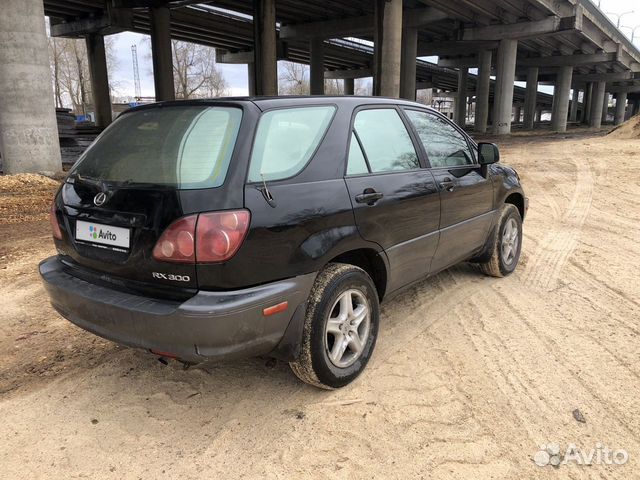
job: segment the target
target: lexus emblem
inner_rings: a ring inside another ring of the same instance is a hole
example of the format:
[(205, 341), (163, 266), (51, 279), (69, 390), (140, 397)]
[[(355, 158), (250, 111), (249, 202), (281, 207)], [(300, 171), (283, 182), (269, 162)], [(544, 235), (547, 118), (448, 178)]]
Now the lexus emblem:
[(101, 206), (107, 201), (107, 197), (106, 193), (102, 192), (98, 192), (100, 193), (96, 194), (93, 201), (96, 206)]

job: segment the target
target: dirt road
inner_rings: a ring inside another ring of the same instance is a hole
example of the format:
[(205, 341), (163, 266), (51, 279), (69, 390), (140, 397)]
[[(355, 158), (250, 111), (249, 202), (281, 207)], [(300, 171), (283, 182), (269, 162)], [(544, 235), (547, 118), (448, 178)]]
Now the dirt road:
[[(300, 384), (284, 365), (257, 359), (184, 372), (177, 363), (164, 366), (148, 354), (116, 346), (77, 329), (56, 315), (48, 305), (34, 270), (39, 259), (52, 253), (47, 222), (40, 220), (0, 226), (0, 334), (0, 478), (292, 478), (525, 478), (639, 478), (640, 466), (640, 178), (640, 141), (582, 135), (514, 137), (502, 143), (503, 161), (517, 167), (530, 198), (522, 261), (514, 275), (503, 280), (484, 277), (473, 266), (463, 265), (437, 275), (385, 305), (377, 349), (366, 373), (352, 386), (330, 393)], [(542, 444), (558, 443), (562, 454), (570, 442), (586, 453), (597, 448), (592, 465), (537, 466), (533, 459)], [(604, 447), (628, 452), (627, 464), (597, 464)]]

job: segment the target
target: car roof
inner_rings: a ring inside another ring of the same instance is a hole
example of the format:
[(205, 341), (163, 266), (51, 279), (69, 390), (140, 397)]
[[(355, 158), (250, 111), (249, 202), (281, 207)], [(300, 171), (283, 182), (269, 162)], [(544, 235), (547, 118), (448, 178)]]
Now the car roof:
[(423, 104), (407, 100), (387, 97), (373, 96), (357, 96), (353, 95), (341, 96), (309, 95), (301, 96), (255, 96), (223, 97), (156, 102), (156, 103), (140, 105), (128, 110), (128, 111), (162, 106), (177, 105), (198, 105), (233, 104), (252, 103), (261, 110), (290, 106), (294, 106), (328, 104), (343, 106), (354, 107), (362, 105), (387, 105), (391, 104), (395, 105), (418, 106), (422, 108), (431, 108)]

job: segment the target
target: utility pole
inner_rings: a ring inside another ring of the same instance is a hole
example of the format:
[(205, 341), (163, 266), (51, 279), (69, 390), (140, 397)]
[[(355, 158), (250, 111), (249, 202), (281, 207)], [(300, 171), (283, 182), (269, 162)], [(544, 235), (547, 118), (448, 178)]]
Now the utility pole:
[(135, 95), (136, 101), (139, 101), (141, 97), (141, 91), (139, 70), (137, 54), (137, 46), (132, 44), (131, 49), (132, 53), (133, 69), (134, 81)]

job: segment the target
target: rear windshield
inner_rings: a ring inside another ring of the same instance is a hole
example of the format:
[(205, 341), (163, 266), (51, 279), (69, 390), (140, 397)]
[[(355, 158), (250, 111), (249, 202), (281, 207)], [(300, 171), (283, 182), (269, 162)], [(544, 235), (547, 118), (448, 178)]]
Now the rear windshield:
[(173, 106), (141, 110), (124, 114), (113, 123), (80, 158), (70, 174), (113, 182), (125, 182), (173, 186), (183, 189), (213, 188), (223, 184), (237, 137), (242, 116), (242, 109), (231, 107), (192, 106)]

